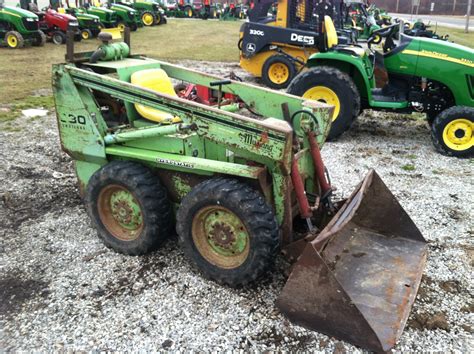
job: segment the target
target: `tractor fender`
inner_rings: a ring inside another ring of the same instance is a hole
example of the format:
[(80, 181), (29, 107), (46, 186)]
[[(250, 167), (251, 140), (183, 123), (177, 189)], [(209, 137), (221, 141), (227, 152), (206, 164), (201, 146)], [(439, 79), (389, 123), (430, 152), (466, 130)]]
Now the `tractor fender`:
[(375, 81), (372, 76), (372, 65), (366, 66), (365, 59), (355, 55), (349, 55), (344, 53), (332, 52), (326, 52), (324, 53), (316, 53), (311, 56), (310, 57), (307, 62), (307, 67), (326, 66), (334, 67), (348, 74), (353, 79), (361, 97), (365, 98), (371, 101), (372, 98), (371, 89), (375, 87)]

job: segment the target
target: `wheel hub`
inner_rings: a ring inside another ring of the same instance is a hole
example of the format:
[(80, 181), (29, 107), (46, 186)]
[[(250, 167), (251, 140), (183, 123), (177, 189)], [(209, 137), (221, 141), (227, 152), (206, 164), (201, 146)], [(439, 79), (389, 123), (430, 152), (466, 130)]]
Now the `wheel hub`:
[(289, 76), (289, 71), (286, 65), (285, 65), (281, 63), (275, 63), (270, 66), (269, 71), (269, 77), (272, 82), (279, 84), (281, 84), (287, 81)]
[(340, 112), (341, 105), (338, 97), (336, 93), (331, 89), (327, 87), (323, 86), (316, 86), (307, 90), (302, 96), (303, 98), (307, 98), (319, 101), (320, 102), (329, 104), (334, 106), (334, 110), (332, 119), (333, 123), (337, 118)]
[(459, 151), (466, 150), (472, 147), (474, 144), (473, 130), (474, 130), (473, 124), (469, 119), (459, 118), (461, 119), (456, 119), (448, 123), (445, 127), (443, 131), (443, 140), (447, 147), (454, 150)]

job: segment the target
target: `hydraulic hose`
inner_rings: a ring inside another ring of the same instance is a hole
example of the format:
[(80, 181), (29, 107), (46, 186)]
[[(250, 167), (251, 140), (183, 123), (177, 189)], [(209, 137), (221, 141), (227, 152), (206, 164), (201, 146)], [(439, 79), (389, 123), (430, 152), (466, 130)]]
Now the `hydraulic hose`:
[(91, 64), (92, 63), (97, 63), (98, 60), (104, 58), (106, 54), (106, 53), (102, 48), (98, 48), (91, 56), (89, 60)]

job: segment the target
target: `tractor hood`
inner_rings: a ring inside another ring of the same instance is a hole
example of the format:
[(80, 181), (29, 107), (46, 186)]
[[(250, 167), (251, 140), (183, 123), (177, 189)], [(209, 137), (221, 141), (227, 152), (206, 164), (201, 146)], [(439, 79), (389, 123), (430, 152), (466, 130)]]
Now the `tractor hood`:
[(32, 12), (16, 7), (15, 7), (6, 6), (1, 9), (0, 8), (0, 13), (8, 14), (16, 16), (19, 16), (23, 18), (30, 18), (36, 20), (38, 20), (38, 16)]
[(64, 20), (73, 21), (77, 21), (75, 17), (71, 15), (67, 14), (63, 14), (59, 13), (54, 10), (48, 10), (48, 13), (56, 17)]
[(441, 41), (436, 39), (416, 37), (412, 41), (418, 41), (418, 56), (427, 58), (438, 59), (442, 62), (460, 64), (474, 69), (474, 50), (465, 46), (445, 41)]
[(82, 13), (76, 13), (77, 19), (86, 20), (91, 20), (96, 21), (98, 22), (100, 18), (98, 16), (90, 14)]
[(119, 10), (128, 12), (135, 13), (135, 10), (129, 7), (124, 5), (114, 4), (111, 7), (112, 10)]
[(94, 6), (89, 8), (90, 11), (99, 12), (107, 13), (112, 14), (114, 13), (114, 11), (106, 8), (100, 7), (96, 7)]

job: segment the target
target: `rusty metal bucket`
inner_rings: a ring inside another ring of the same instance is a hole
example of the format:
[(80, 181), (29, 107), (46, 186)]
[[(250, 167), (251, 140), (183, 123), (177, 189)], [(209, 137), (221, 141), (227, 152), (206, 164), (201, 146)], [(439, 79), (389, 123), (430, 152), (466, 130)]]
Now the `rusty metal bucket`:
[(427, 243), (413, 222), (377, 174), (372, 169), (369, 173), (327, 226), (313, 240), (308, 242), (293, 268), (289, 278), (277, 302), (278, 308), (293, 322), (313, 330), (337, 337), (364, 348), (376, 351), (386, 351), (393, 347), (401, 335), (418, 290), (426, 260)]

